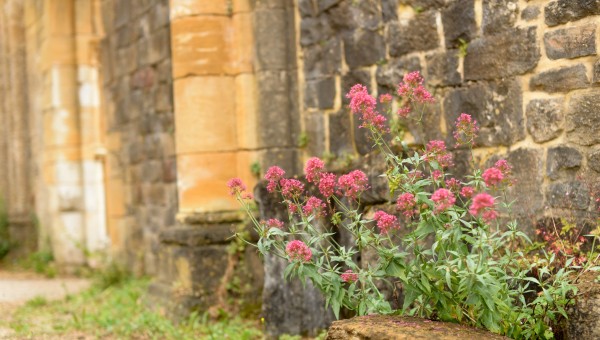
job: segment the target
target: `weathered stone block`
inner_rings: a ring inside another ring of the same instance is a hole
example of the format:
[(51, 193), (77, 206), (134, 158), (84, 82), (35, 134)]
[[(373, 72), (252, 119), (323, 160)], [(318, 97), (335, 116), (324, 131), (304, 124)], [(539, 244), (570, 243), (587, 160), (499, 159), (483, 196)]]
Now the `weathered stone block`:
[(308, 139), (307, 150), (308, 154), (312, 156), (322, 157), (326, 149), (325, 144), (326, 135), (325, 134), (325, 114), (322, 112), (315, 112), (304, 115), (305, 127), (306, 131), (305, 132)]
[(521, 14), (521, 18), (526, 21), (530, 21), (534, 20), (538, 18), (541, 12), (539, 7), (535, 5), (530, 5), (528, 6), (522, 10)]
[(493, 34), (500, 33), (510, 28), (514, 27), (514, 25), (518, 16), (518, 11), (517, 0), (483, 0), (483, 12), (482, 29), (485, 34)]
[(396, 0), (382, 0), (381, 5), (382, 18), (384, 22), (386, 22), (393, 21), (398, 19), (397, 11), (398, 5), (398, 1)]
[(259, 70), (264, 70), (287, 69), (289, 65), (288, 54), (288, 24), (285, 9), (273, 9), (271, 10), (256, 10), (254, 13), (254, 35), (257, 42), (255, 46), (257, 59), (257, 66)]
[(565, 335), (565, 339), (595, 339), (600, 338), (600, 286), (596, 280), (597, 276), (596, 272), (589, 271), (581, 276), (577, 284), (578, 294), (576, 295), (574, 304), (568, 308), (567, 312), (568, 316)]
[(317, 2), (318, 6), (318, 10), (322, 12), (338, 4), (342, 0), (321, 0)]
[(349, 8), (352, 16), (352, 21), (356, 27), (367, 30), (374, 31), (378, 30), (380, 28), (382, 21), (382, 15), (380, 9), (380, 0), (365, 0), (357, 2), (352, 2)]
[(577, 89), (585, 88), (589, 86), (589, 81), (587, 77), (587, 70), (583, 64), (578, 64), (578, 65), (566, 67), (562, 67), (543, 72), (533, 76), (530, 80), (530, 89), (533, 91), (543, 91), (551, 93), (560, 92), (566, 92)]
[(509, 164), (513, 166), (512, 172), (515, 184), (508, 189), (509, 197), (515, 198), (519, 198), (519, 204), (513, 205), (513, 213), (519, 217), (530, 217), (540, 213), (543, 207), (543, 195), (542, 190), (543, 176), (542, 153), (540, 150), (520, 148), (509, 153), (506, 158)]
[(559, 178), (561, 173), (569, 172), (573, 172), (579, 169), (583, 158), (580, 152), (574, 148), (566, 146), (559, 146), (548, 149), (546, 172), (550, 179), (555, 180)]
[(367, 66), (372, 65), (384, 59), (385, 57), (385, 45), (383, 36), (376, 32), (365, 30), (358, 30), (344, 38), (344, 50), (346, 62), (350, 68), (356, 68), (362, 66)]
[(464, 74), (465, 80), (478, 80), (500, 78), (524, 73), (534, 68), (538, 63), (540, 56), (540, 52), (536, 42), (536, 27), (530, 27), (506, 31), (506, 32), (492, 36), (479, 38), (469, 43), (467, 50), (467, 54), (464, 61)]
[(600, 96), (594, 92), (592, 93), (578, 94), (571, 97), (567, 117), (567, 137), (569, 141), (581, 145), (591, 145), (600, 143)]
[(448, 2), (447, 0), (393, 0), (402, 5), (410, 6), (417, 10), (427, 10), (432, 8), (435, 9), (439, 9), (446, 6)]
[(545, 19), (545, 23), (549, 26), (554, 26), (572, 21), (578, 20), (587, 16), (600, 14), (600, 3), (596, 0), (556, 0), (558, 1), (553, 1), (546, 5), (544, 9)]
[(596, 84), (599, 83), (600, 83), (600, 59), (599, 59), (594, 63), (593, 67), (593, 71), (592, 82)]
[(527, 130), (535, 142), (542, 143), (553, 139), (557, 137), (562, 133), (564, 124), (563, 105), (563, 99), (538, 99), (529, 101), (526, 109), (527, 123)]
[(599, 173), (600, 173), (600, 149), (597, 149), (597, 150), (590, 152), (587, 157), (588, 162), (588, 166), (595, 171)]
[(303, 49), (304, 57), (304, 69), (305, 77), (308, 79), (331, 75), (341, 72), (341, 44), (339, 38), (332, 38), (322, 43), (310, 46)]
[(432, 86), (450, 86), (459, 85), (461, 82), (461, 76), (458, 70), (459, 59), (457, 50), (449, 50), (444, 52), (436, 52), (426, 56), (428, 75), (427, 83)]
[(480, 83), (450, 91), (443, 101), (447, 129), (450, 139), (456, 118), (462, 113), (471, 114), (476, 120), (480, 127), (479, 135), (475, 142), (478, 146), (487, 146), (510, 145), (525, 137), (525, 132), (522, 105), (522, 92), (518, 81), (513, 80), (498, 82)]
[(410, 21), (403, 21), (390, 23), (388, 27), (388, 33), (386, 38), (389, 46), (389, 54), (393, 57), (401, 56), (408, 53), (418, 51), (424, 51), (434, 49), (439, 46), (439, 39), (436, 26), (436, 14), (433, 10), (415, 15)]
[(544, 43), (547, 55), (549, 59), (575, 58), (583, 56), (592, 55), (596, 54), (596, 46), (595, 42), (596, 38), (596, 25), (587, 25), (583, 26), (573, 27), (551, 31), (544, 34)]
[[(377, 66), (376, 76), (377, 84), (386, 89), (386, 93), (393, 93), (405, 74), (414, 71), (422, 71), (419, 58), (416, 55), (411, 57), (403, 57), (391, 59), (386, 63)], [(345, 86), (350, 85), (346, 82), (344, 82)], [(369, 84), (368, 82), (363, 84)]]
[(316, 7), (313, 1), (314, 0), (299, 0), (298, 3), (298, 7), (300, 14), (302, 18), (309, 17), (313, 17), (317, 15), (317, 12)]
[(333, 108), (336, 96), (336, 91), (335, 78), (331, 77), (317, 80), (307, 80), (305, 87), (305, 105), (310, 108), (327, 109)]
[(269, 72), (259, 72), (257, 76), (258, 92), (258, 121), (269, 122), (269, 129), (260, 129), (258, 138), (260, 146), (267, 147), (281, 147), (294, 145), (296, 141), (295, 137), (297, 134), (299, 118), (296, 112), (290, 108), (290, 102), (289, 73), (277, 71)]
[[(345, 96), (349, 91), (354, 84), (361, 84), (367, 86), (371, 84), (371, 74), (366, 70), (352, 70), (343, 75), (342, 80), (342, 89), (341, 87), (342, 93), (340, 94), (342, 97), (342, 102), (347, 105), (350, 101)], [(373, 89), (369, 89), (369, 91), (373, 91)]]
[(337, 113), (329, 115), (329, 125), (330, 147), (330, 152), (338, 156), (340, 156), (354, 153), (352, 137), (352, 131), (353, 127), (351, 124), (350, 115), (351, 113), (345, 110), (343, 110)]
[(301, 46), (307, 46), (323, 42), (329, 39), (334, 33), (327, 20), (324, 16), (321, 16), (313, 18), (305, 18), (301, 20), (300, 29), (300, 42)]
[(444, 29), (444, 34), (447, 48), (455, 48), (461, 45), (461, 40), (467, 42), (471, 41), (475, 36), (477, 27), (476, 26), (474, 4), (474, 0), (459, 0), (450, 2), (446, 8), (442, 10), (442, 21)]
[(334, 321), (328, 331), (326, 339), (331, 340), (364, 339), (376, 340), (401, 339), (451, 340), (472, 339), (481, 339), (500, 340), (508, 338), (479, 329), (456, 324), (436, 321), (412, 317), (388, 316), (378, 315), (369, 315), (345, 320)]
[(546, 193), (546, 197), (549, 205), (554, 208), (558, 208), (582, 210), (586, 210), (589, 205), (589, 191), (586, 185), (579, 181), (572, 181), (568, 182), (551, 184), (547, 189)]

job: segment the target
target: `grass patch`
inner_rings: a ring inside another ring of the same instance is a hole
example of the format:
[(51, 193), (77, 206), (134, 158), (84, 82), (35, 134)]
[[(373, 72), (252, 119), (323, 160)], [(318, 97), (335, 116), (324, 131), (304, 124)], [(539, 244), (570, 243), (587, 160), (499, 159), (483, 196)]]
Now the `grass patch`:
[(180, 323), (174, 323), (159, 311), (151, 309), (144, 296), (149, 283), (149, 279), (139, 279), (125, 278), (118, 284), (103, 288), (101, 284), (97, 284), (85, 292), (71, 296), (61, 301), (47, 301), (42, 298), (35, 298), (16, 310), (8, 320), (1, 322), (0, 327), (10, 327), (20, 336), (37, 338), (46, 335), (63, 335), (75, 333), (81, 333), (98, 337), (119, 338), (156, 339), (258, 339), (264, 337), (258, 323), (224, 316), (218, 322), (210, 321), (206, 316), (194, 314)]

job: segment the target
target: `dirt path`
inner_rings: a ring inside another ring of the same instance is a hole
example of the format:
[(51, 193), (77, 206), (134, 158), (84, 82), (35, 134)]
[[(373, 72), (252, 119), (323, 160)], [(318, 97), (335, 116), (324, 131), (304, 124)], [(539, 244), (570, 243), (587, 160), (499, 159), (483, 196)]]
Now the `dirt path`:
[[(28, 301), (37, 297), (42, 297), (48, 300), (56, 300), (64, 298), (68, 294), (73, 294), (88, 288), (90, 284), (89, 280), (76, 278), (57, 278), (49, 279), (33, 273), (23, 272), (9, 272), (0, 270), (0, 321), (8, 320), (15, 309), (24, 304)], [(0, 327), (0, 339), (12, 339), (14, 332), (10, 329)]]

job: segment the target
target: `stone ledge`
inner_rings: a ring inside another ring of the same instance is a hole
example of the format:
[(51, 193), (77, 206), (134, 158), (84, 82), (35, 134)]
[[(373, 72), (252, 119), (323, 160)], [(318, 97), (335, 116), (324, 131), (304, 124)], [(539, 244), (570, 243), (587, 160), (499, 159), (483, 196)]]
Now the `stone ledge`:
[(376, 340), (404, 340), (415, 339), (438, 340), (467, 339), (484, 339), (493, 340), (508, 339), (508, 338), (479, 329), (452, 323), (433, 321), (425, 319), (409, 317), (374, 315), (359, 317), (346, 320), (335, 321), (329, 329), (327, 335), (327, 340), (361, 340), (365, 339)]

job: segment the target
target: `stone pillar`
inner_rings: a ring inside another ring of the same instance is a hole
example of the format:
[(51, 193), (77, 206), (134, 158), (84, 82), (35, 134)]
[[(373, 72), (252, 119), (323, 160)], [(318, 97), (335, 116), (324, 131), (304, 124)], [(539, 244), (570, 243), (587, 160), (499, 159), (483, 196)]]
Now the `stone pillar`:
[[(216, 0), (212, 1), (197, 0), (193, 1), (170, 0), (172, 61), (177, 169), (178, 215), (176, 228), (163, 228), (160, 233), (160, 261), (158, 277), (152, 288), (156, 296), (162, 296), (181, 313), (194, 309), (205, 310), (209, 307), (224, 304), (228, 292), (226, 287), (243, 263), (258, 259), (255, 253), (240, 254), (228, 252), (230, 237), (245, 217), (237, 212), (240, 206), (230, 197), (226, 183), (231, 177), (241, 177), (251, 189), (257, 181), (251, 170), (251, 165), (259, 160), (259, 147), (257, 133), (257, 98), (254, 66), (253, 1)], [(255, 301), (262, 286), (261, 267), (249, 269), (255, 285), (249, 295), (249, 301)]]
[(4, 55), (1, 64), (3, 77), (0, 81), (1, 119), (2, 130), (1, 160), (4, 166), (0, 171), (3, 181), (0, 185), (2, 192), (2, 201), (7, 213), (12, 241), (18, 245), (16, 254), (22, 253), (35, 248), (36, 242), (35, 231), (32, 218), (33, 196), (31, 189), (31, 161), (28, 130), (29, 122), (27, 103), (27, 91), (24, 14), (23, 2), (18, 1), (2, 1), (0, 5), (3, 10), (0, 27), (0, 54)]

